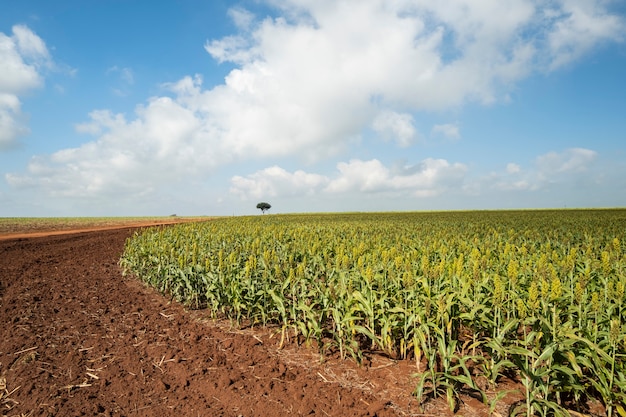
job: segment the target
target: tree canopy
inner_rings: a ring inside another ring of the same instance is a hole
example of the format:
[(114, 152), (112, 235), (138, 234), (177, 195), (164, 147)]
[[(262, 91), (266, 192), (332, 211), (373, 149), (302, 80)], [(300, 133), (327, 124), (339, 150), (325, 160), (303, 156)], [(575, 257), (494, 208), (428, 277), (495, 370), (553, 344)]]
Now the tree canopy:
[(261, 202), (257, 204), (256, 208), (261, 210), (263, 214), (268, 210), (272, 207), (271, 206), (269, 203), (265, 202)]

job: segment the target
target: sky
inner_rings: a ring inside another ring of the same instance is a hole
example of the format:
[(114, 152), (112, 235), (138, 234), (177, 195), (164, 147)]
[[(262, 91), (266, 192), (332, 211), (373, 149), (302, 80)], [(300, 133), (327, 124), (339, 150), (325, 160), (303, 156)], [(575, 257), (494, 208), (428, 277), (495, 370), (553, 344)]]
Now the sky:
[(0, 217), (256, 215), (258, 201), (272, 204), (271, 213), (367, 211), (395, 211), (610, 207), (626, 207), (626, 3), (622, 0), (171, 0), (0, 0)]

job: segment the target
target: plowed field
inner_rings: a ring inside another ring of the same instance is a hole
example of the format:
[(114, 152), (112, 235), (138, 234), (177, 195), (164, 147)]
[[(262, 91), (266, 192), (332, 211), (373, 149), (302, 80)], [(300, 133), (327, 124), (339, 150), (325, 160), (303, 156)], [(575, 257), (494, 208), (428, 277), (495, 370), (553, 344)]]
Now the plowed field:
[[(228, 322), (210, 319), (203, 310), (191, 311), (148, 288), (135, 278), (122, 276), (118, 263), (125, 241), (135, 229), (127, 228), (31, 237), (23, 236), (0, 240), (0, 411), (1, 416), (270, 416), (298, 415), (343, 416), (450, 415), (444, 401), (431, 401), (423, 411), (411, 393), (415, 383), (410, 379), (416, 365), (408, 361), (395, 361), (375, 353), (367, 354), (363, 364), (331, 357), (322, 361), (316, 349), (297, 344), (294, 340), (279, 349), (280, 335), (277, 329), (233, 329)], [(467, 396), (459, 413), (466, 415), (485, 415), (484, 405)]]

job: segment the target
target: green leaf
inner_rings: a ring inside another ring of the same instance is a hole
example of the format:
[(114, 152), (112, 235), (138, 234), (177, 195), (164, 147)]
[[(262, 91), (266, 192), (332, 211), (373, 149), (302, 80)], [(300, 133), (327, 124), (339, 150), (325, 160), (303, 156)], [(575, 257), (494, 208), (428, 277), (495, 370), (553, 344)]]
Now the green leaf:
[(533, 364), (533, 368), (538, 368), (541, 364), (543, 362), (547, 361), (548, 359), (552, 359), (552, 356), (556, 350), (557, 350), (558, 346), (556, 343), (552, 343), (546, 347)]
[(537, 358), (537, 355), (531, 350), (529, 350), (519, 346), (511, 345), (513, 346), (508, 346), (504, 349), (505, 353), (509, 354), (510, 355), (518, 355), (524, 357), (528, 357), (533, 359)]

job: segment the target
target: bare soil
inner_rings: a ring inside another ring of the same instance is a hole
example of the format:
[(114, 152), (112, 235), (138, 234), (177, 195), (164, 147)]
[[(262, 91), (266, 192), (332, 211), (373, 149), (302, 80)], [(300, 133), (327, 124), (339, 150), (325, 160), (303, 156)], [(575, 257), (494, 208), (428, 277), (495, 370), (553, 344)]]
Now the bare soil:
[(40, 237), (64, 234), (72, 234), (96, 231), (109, 230), (124, 228), (133, 228), (168, 225), (190, 222), (203, 221), (207, 221), (211, 218), (177, 217), (148, 219), (134, 218), (112, 218), (78, 220), (74, 218), (48, 220), (44, 218), (35, 220), (31, 222), (17, 220), (19, 221), (0, 223), (0, 240), (34, 237)]
[[(125, 241), (137, 229), (127, 227), (122, 229), (75, 232), (39, 237), (13, 237), (0, 240), (0, 416), (273, 416), (296, 415), (336, 416), (446, 416), (451, 414), (443, 400), (430, 401), (423, 409), (411, 394), (416, 382), (410, 377), (416, 370), (415, 362), (394, 360), (376, 353), (368, 353), (362, 364), (334, 357), (322, 359), (316, 349), (291, 341), (280, 348), (280, 332), (274, 328), (234, 329), (228, 321), (210, 319), (203, 310), (192, 311), (147, 287), (135, 278), (122, 276), (118, 263)], [(471, 397), (464, 397), (458, 414), (487, 416), (485, 406)]]

